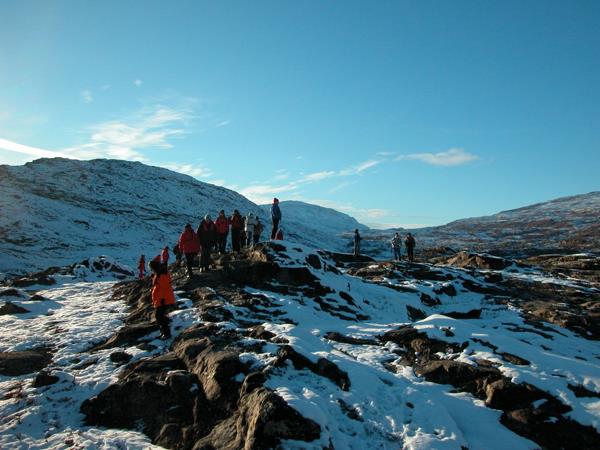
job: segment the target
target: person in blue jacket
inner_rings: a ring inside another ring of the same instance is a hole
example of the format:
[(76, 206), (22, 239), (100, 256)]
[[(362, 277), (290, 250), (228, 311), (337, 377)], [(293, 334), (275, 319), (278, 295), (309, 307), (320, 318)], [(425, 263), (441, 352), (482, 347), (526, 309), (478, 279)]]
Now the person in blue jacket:
[(277, 198), (273, 198), (273, 203), (271, 208), (272, 226), (271, 238), (273, 241), (276, 237), (279, 226), (282, 216), (281, 211), (279, 205), (279, 201)]

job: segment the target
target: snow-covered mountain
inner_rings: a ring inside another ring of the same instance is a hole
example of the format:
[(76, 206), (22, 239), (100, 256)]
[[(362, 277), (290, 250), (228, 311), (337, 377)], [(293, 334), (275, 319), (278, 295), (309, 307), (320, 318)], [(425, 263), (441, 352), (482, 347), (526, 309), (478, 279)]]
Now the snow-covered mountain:
[(186, 222), (191, 222), (195, 228), (203, 216), (209, 213), (215, 218), (218, 211), (223, 209), (230, 215), (235, 207), (245, 214), (251, 211), (259, 215), (262, 211), (258, 206), (234, 191), (198, 181), (189, 176), (135, 162), (112, 160), (83, 161), (54, 158), (37, 160), (22, 166), (0, 166), (0, 249), (3, 256), (0, 260), (0, 272), (41, 269), (51, 265), (62, 265), (76, 262), (89, 256), (110, 255), (133, 267), (139, 255), (154, 256), (165, 245), (173, 246)]
[(389, 257), (389, 241), (394, 231), (399, 231), (403, 234), (410, 230), (415, 236), (418, 243), (417, 249), (440, 247), (448, 247), (458, 250), (465, 249), (492, 252), (505, 255), (518, 256), (555, 251), (564, 252), (583, 251), (600, 252), (600, 191), (591, 193), (561, 198), (487, 216), (463, 219), (440, 226), (409, 230), (371, 230), (365, 235), (366, 241), (364, 247), (374, 256)]
[[(333, 209), (298, 201), (281, 201), (280, 206), (283, 215), (281, 226), (288, 239), (305, 243), (313, 247), (323, 247), (334, 250), (350, 250), (352, 239), (347, 235), (356, 229), (368, 231), (368, 227), (360, 223), (354, 218), (346, 214)], [(269, 217), (271, 205), (260, 206)]]

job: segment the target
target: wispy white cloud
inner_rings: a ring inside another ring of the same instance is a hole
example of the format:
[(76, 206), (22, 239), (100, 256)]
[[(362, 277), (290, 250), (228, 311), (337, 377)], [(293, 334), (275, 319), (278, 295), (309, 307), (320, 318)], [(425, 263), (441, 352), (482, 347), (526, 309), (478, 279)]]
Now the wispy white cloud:
[(351, 181), (342, 181), (328, 191), (330, 193), (334, 193), (344, 189), (345, 188), (355, 183)]
[(44, 157), (52, 158), (53, 157), (66, 157), (67, 155), (63, 153), (54, 151), (47, 150), (36, 147), (20, 144), (15, 142), (0, 138), (0, 149), (13, 152), (34, 156), (39, 158)]
[[(196, 178), (204, 178), (212, 176), (212, 171), (206, 167), (202, 165), (198, 164), (188, 164), (169, 163), (165, 164), (160, 164), (160, 166), (176, 172), (186, 174), (192, 176)], [(221, 180), (215, 180), (210, 182), (216, 185), (218, 181), (225, 181)]]
[(148, 158), (142, 152), (148, 149), (169, 149), (173, 147), (171, 140), (186, 133), (185, 127), (188, 120), (193, 117), (192, 111), (187, 107), (154, 105), (150, 107), (146, 107), (127, 118), (100, 123), (87, 127), (84, 131), (87, 135), (83, 144), (64, 149), (65, 153), (75, 158), (86, 159), (107, 157), (112, 158), (133, 160), (148, 162)]
[(341, 170), (339, 173), (340, 176), (348, 176), (357, 175), (362, 173), (371, 168), (381, 164), (384, 160), (380, 159), (374, 160), (376, 159), (372, 159), (363, 162), (357, 165)]
[(100, 89), (104, 91), (110, 90), (111, 86), (110, 84), (105, 84), (103, 85), (102, 85)]
[(298, 183), (307, 183), (321, 181), (330, 178), (334, 177), (338, 174), (334, 171), (319, 171), (321, 172), (316, 172), (306, 175), (299, 180)]
[(478, 156), (468, 152), (461, 148), (452, 148), (446, 151), (435, 153), (417, 153), (405, 155), (401, 155), (396, 158), (396, 160), (417, 160), (431, 165), (448, 166), (456, 166), (465, 164), (477, 160)]
[(94, 100), (92, 93), (89, 89), (85, 89), (81, 91), (80, 92), (80, 96), (84, 103), (92, 103)]
[(218, 128), (226, 126), (230, 124), (232, 122), (229, 120), (223, 120), (219, 122), (215, 125), (215, 128)]
[(133, 82), (133, 83), (136, 87), (140, 87), (143, 83), (144, 82), (140, 79), (135, 79)]

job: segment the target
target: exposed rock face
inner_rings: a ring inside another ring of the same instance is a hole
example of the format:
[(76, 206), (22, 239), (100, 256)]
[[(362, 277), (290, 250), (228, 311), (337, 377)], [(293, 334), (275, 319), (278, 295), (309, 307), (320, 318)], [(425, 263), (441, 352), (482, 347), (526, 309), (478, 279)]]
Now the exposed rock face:
[[(368, 423), (360, 407), (347, 400), (361, 384), (349, 369), (354, 362), (343, 365), (333, 354), (308, 350), (297, 344), (298, 336), (280, 335), (278, 330), (299, 325), (288, 313), (293, 308), (306, 308), (311, 313), (300, 317), (349, 324), (345, 332), (336, 327), (313, 330), (309, 326), (301, 331), (324, 346), (334, 347), (336, 352), (354, 358), (357, 346), (365, 346), (368, 355), (379, 354), (381, 365), (398, 376), (407, 371), (432, 383), (450, 385), (449, 390), (469, 393), (490, 408), (502, 411), (502, 425), (546, 448), (595, 448), (600, 439), (596, 430), (569, 419), (570, 408), (564, 399), (531, 384), (514, 382), (505, 375), (504, 367), (535, 369), (536, 360), (473, 331), (466, 339), (460, 331), (513, 303), (551, 294), (549, 287), (532, 279), (527, 281), (501, 273), (418, 264), (363, 261), (337, 262), (337, 269), (326, 254), (292, 249), (298, 260), (289, 262), (291, 250), (283, 244), (271, 243), (234, 255), (223, 255), (216, 260), (215, 270), (187, 280), (180, 265), (171, 266), (177, 290), (186, 294), (186, 308), (193, 308), (201, 321), (179, 331), (165, 354), (124, 365), (119, 381), (81, 405), (88, 424), (122, 428), (140, 428), (157, 444), (168, 448), (201, 450), (278, 448), (287, 439), (315, 443), (328, 431), (290, 406), (272, 380), (282, 378), (312, 380), (320, 388), (333, 390), (332, 402), (351, 422)], [(149, 280), (133, 281), (116, 284), (114, 296), (130, 305), (131, 311), (123, 328), (93, 350), (135, 345), (156, 331), (148, 298)], [(378, 321), (369, 322), (369, 316), (386, 295), (392, 295), (397, 308), (392, 331), (382, 332)], [(530, 312), (521, 313), (530, 323), (506, 324), (507, 334), (525, 332), (547, 336), (560, 335), (561, 331), (542, 323)], [(594, 302), (595, 291), (567, 285), (560, 287), (573, 298)], [(116, 364), (126, 364), (129, 356), (116, 349), (109, 358)], [(577, 396), (600, 395), (582, 386), (568, 387)], [(485, 356), (467, 359), (473, 346), (484, 346)], [(508, 295), (517, 288), (530, 293), (515, 297)], [(408, 320), (421, 321), (413, 326), (395, 327)], [(377, 329), (364, 338), (363, 327)], [(443, 320), (446, 325), (439, 327), (434, 320)], [(417, 326), (437, 334), (432, 337)], [(501, 264), (512, 269), (512, 262)], [(335, 282), (324, 281), (335, 276)]]
[(36, 372), (46, 367), (52, 360), (51, 355), (47, 349), (40, 349), (38, 350), (32, 350), (16, 352), (0, 352), (0, 375), (16, 376)]
[(7, 315), (22, 314), (27, 313), (30, 311), (26, 309), (9, 301), (8, 300), (5, 304), (0, 307), (0, 315)]
[(513, 262), (502, 258), (489, 255), (464, 252), (459, 252), (458, 254), (447, 259), (445, 264), (463, 268), (472, 268), (492, 270), (501, 270), (511, 266)]

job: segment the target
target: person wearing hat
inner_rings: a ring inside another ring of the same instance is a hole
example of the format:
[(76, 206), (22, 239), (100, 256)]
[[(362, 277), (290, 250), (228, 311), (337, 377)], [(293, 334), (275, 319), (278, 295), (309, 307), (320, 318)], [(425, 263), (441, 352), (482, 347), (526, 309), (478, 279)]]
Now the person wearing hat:
[(271, 209), (272, 225), (271, 238), (273, 241), (276, 237), (279, 226), (282, 216), (281, 211), (279, 206), (279, 202), (278, 198), (274, 198), (273, 203)]
[(217, 234), (216, 227), (210, 215), (208, 213), (200, 224), (197, 230), (198, 239), (199, 239), (201, 247), (201, 256), (200, 263), (201, 271), (209, 271), (211, 263), (211, 251), (215, 244)]

